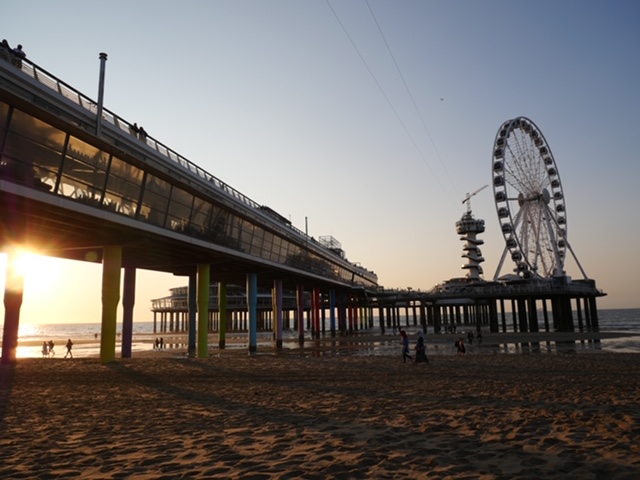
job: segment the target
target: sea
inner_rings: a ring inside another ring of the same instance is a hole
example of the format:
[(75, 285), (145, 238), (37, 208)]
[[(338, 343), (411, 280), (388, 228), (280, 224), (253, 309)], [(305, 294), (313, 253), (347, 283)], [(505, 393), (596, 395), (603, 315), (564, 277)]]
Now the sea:
[[(97, 323), (49, 323), (45, 324), (20, 324), (17, 358), (33, 358), (42, 357), (42, 342), (53, 340), (57, 357), (64, 357), (66, 339), (76, 339), (72, 350), (74, 357), (98, 357), (100, 352), (100, 338), (101, 325)], [(640, 309), (604, 309), (598, 311), (600, 332), (619, 332), (625, 335), (604, 338), (595, 343), (588, 342), (580, 347), (585, 350), (594, 349), (611, 352), (640, 353)], [(154, 332), (154, 321), (134, 322), (132, 349), (134, 358), (136, 352), (153, 349), (155, 345), (155, 338), (164, 334)], [(397, 342), (393, 332), (389, 331), (390, 339), (365, 352), (365, 354), (386, 354), (397, 351)], [(441, 346), (443, 342), (436, 342), (433, 333), (427, 330), (427, 352), (432, 354), (453, 353), (453, 349), (447, 344), (446, 349)], [(283, 348), (299, 348), (298, 333), (293, 331), (284, 331)], [(269, 332), (258, 334), (258, 347), (272, 344)], [(518, 345), (505, 345), (498, 353), (522, 353)], [(120, 353), (120, 339), (122, 331), (122, 323), (117, 323), (117, 331), (116, 354)], [(228, 344), (227, 348), (248, 348), (246, 343), (236, 341)], [(358, 331), (359, 334), (378, 333), (379, 329)], [(182, 348), (186, 345), (169, 345), (165, 348)], [(246, 334), (227, 334), (239, 338), (246, 337)], [(476, 342), (476, 353), (482, 353)], [(209, 348), (217, 348), (217, 343)], [(473, 345), (469, 350), (474, 353)], [(546, 351), (556, 351), (555, 348)]]

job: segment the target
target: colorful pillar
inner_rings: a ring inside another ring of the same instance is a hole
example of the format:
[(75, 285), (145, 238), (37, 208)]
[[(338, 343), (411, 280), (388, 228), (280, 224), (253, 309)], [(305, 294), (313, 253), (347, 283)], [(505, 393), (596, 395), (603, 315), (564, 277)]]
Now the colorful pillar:
[(132, 343), (133, 321), (133, 313), (135, 302), (136, 272), (136, 267), (126, 266), (124, 270), (123, 297), (123, 320), (122, 333), (121, 356), (123, 358), (132, 358)]
[(223, 350), (226, 346), (226, 342), (227, 320), (228, 316), (227, 309), (227, 284), (224, 282), (219, 282), (218, 287), (218, 298), (219, 320), (219, 348)]
[(247, 275), (247, 284), (246, 289), (249, 320), (249, 353), (253, 354), (257, 352), (257, 274), (251, 273)]
[(197, 350), (197, 315), (198, 307), (197, 284), (197, 273), (194, 269), (188, 276), (188, 324), (188, 356), (195, 357)]
[(320, 289), (316, 287), (312, 289), (312, 314), (313, 334), (316, 339), (320, 337)]
[(197, 348), (198, 358), (208, 358), (208, 320), (210, 284), (210, 266), (207, 264), (199, 264), (197, 267), (197, 298), (198, 322), (197, 335), (198, 343)]
[(274, 280), (274, 283), (272, 297), (273, 321), (274, 337), (277, 349), (281, 350), (283, 346), (283, 289), (282, 280)]
[(120, 297), (120, 287), (122, 263), (122, 246), (103, 246), (102, 298), (101, 340), (100, 351), (100, 359), (102, 364), (109, 363), (115, 361), (116, 330), (117, 320), (117, 310)]
[(297, 307), (298, 329), (298, 336), (300, 345), (304, 344), (304, 286), (301, 284), (297, 284)]
[(334, 288), (331, 288), (329, 293), (330, 325), (331, 336), (334, 337), (336, 336), (336, 292)]
[(4, 321), (2, 351), (2, 358), (1, 362), (3, 365), (15, 363), (17, 351), (19, 323), (20, 311), (23, 299), (24, 283), (24, 278), (16, 265), (17, 253), (9, 252), (7, 256), (6, 281), (5, 283), (4, 302), (5, 312)]

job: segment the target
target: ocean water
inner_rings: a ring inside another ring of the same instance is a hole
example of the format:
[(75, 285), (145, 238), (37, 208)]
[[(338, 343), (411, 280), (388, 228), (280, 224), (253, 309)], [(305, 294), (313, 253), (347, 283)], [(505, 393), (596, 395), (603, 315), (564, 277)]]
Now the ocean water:
[[(42, 356), (42, 341), (54, 340), (56, 357), (64, 356), (67, 339), (82, 339), (83, 343), (76, 343), (72, 350), (75, 357), (99, 356), (99, 339), (101, 327), (100, 323), (52, 323), (50, 324), (28, 324), (20, 325), (19, 334), (18, 358), (33, 358)], [(640, 353), (640, 309), (605, 309), (598, 312), (601, 332), (622, 332), (632, 335), (609, 339), (602, 339), (596, 348), (603, 351)], [(161, 337), (161, 333), (153, 334), (153, 321), (147, 322), (134, 322), (132, 352), (153, 349), (153, 340), (156, 336)], [(378, 345), (375, 353), (384, 353), (397, 350), (396, 339), (392, 336), (384, 345)], [(297, 348), (297, 332), (288, 331), (284, 335), (284, 347)], [(428, 353), (441, 353), (438, 345), (428, 340), (435, 338), (427, 332)], [(262, 344), (270, 344), (269, 334), (259, 334), (258, 347)], [(119, 339), (123, 328), (120, 322), (117, 326), (117, 338), (116, 354), (120, 354)], [(519, 351), (517, 347), (504, 345), (504, 353), (515, 353)], [(246, 348), (246, 344), (240, 343), (235, 347)], [(238, 338), (247, 334), (237, 334)], [(377, 328), (372, 332), (378, 332)]]

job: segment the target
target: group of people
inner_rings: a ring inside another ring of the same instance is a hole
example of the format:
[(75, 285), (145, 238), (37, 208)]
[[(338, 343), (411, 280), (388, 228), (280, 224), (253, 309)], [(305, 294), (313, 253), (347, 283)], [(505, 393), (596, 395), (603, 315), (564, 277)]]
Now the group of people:
[[(426, 347), (424, 333), (421, 329), (417, 331), (418, 338), (415, 347), (415, 363), (429, 363), (426, 353)], [(412, 362), (414, 361), (412, 356), (410, 353), (410, 344), (409, 337), (405, 330), (401, 329), (400, 332), (402, 348), (402, 356), (404, 364), (408, 360)], [(463, 355), (466, 353), (466, 349), (463, 337), (459, 337), (454, 344), (458, 355)], [(470, 345), (473, 343), (474, 335), (472, 331), (470, 331), (467, 336)], [(478, 332), (477, 337), (479, 343), (482, 343), (482, 336), (481, 332)]]
[[(417, 333), (418, 337), (415, 347), (415, 363), (429, 363), (426, 353), (426, 345), (424, 336), (424, 332), (420, 329)], [(402, 350), (403, 362), (406, 363), (408, 359), (413, 362), (413, 358), (410, 354), (409, 338), (405, 330), (401, 329), (400, 332), (402, 346)]]
[(7, 50), (12, 56), (12, 62), (16, 67), (21, 68), (22, 66), (22, 60), (26, 58), (26, 54), (23, 49), (22, 45), (20, 44), (16, 47), (12, 49), (6, 39), (3, 39), (1, 44), (3, 48)]
[(49, 340), (48, 342), (44, 340), (42, 347), (42, 356), (45, 357), (55, 356), (54, 344), (53, 340)]
[(154, 348), (155, 350), (159, 350), (164, 348), (164, 341), (162, 337), (155, 339), (155, 344)]
[(130, 131), (132, 135), (141, 140), (146, 141), (147, 135), (147, 133), (142, 126), (138, 126), (136, 121), (134, 124), (130, 126)]
[[(52, 339), (48, 341), (44, 341), (42, 347), (42, 357), (51, 357), (55, 356), (55, 349), (54, 351), (55, 344)], [(68, 357), (73, 358), (72, 351), (73, 342), (69, 338), (65, 346), (66, 350), (66, 355), (65, 353), (64, 359)]]

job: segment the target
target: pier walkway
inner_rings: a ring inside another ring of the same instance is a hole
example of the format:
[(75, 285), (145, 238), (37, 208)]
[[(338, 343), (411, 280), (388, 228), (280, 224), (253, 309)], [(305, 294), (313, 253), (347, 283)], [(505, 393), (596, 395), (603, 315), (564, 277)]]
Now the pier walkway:
[[(13, 246), (34, 246), (46, 256), (103, 263), (103, 342), (101, 356), (105, 362), (113, 359), (115, 344), (115, 312), (119, 301), (120, 271), (124, 269), (124, 324), (130, 323), (135, 293), (135, 269), (145, 269), (187, 276), (201, 293), (198, 297), (194, 287), (191, 302), (202, 302), (198, 309), (206, 313), (210, 282), (230, 282), (247, 286), (250, 307), (257, 288), (325, 289), (339, 292), (335, 298), (356, 298), (377, 287), (377, 274), (357, 264), (348, 261), (339, 243), (329, 236), (317, 241), (295, 227), (285, 218), (267, 206), (254, 201), (101, 105), (25, 58), (18, 63), (9, 51), (0, 46), (0, 200), (3, 206), (0, 215), (0, 249), (11, 254)], [(6, 345), (12, 345), (13, 329), (17, 330), (22, 293), (18, 287), (19, 294), (5, 291), (6, 310), (3, 361), (12, 361)], [(100, 54), (102, 71), (107, 55)], [(13, 276), (8, 272), (9, 287)], [(198, 317), (199, 324), (207, 320)]]

